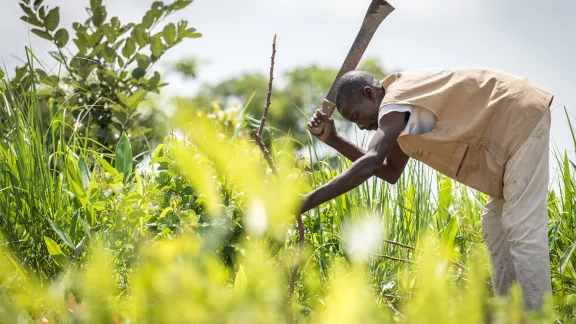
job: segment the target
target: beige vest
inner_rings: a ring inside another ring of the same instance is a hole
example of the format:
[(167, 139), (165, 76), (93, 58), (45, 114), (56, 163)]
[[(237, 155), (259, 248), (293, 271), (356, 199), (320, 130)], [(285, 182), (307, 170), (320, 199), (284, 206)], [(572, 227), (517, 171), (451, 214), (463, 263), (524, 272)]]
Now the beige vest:
[(472, 68), (456, 68), (441, 72), (429, 73), (411, 72), (393, 73), (381, 81), (386, 93), (381, 105), (396, 104), (406, 104), (430, 110), (437, 118), (436, 126), (431, 132), (420, 135), (404, 135), (398, 138), (399, 145), (405, 154), (428, 165), (446, 176), (495, 198), (503, 198), (503, 179), (505, 164), (525, 140), (544, 113), (549, 109), (553, 95), (529, 82), (526, 78), (522, 78), (490, 69)]

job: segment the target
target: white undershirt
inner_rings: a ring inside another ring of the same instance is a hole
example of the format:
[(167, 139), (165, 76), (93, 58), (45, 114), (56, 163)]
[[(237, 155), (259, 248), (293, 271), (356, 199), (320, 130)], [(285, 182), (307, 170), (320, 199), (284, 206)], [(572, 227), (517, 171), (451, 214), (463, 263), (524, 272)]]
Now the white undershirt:
[(387, 113), (392, 111), (399, 112), (410, 112), (410, 116), (406, 126), (399, 136), (408, 135), (406, 134), (416, 135), (420, 135), (429, 132), (434, 129), (436, 122), (436, 117), (433, 113), (426, 109), (418, 107), (414, 107), (410, 105), (404, 105), (388, 104), (380, 108), (379, 113), (378, 119), (380, 124), (381, 118)]

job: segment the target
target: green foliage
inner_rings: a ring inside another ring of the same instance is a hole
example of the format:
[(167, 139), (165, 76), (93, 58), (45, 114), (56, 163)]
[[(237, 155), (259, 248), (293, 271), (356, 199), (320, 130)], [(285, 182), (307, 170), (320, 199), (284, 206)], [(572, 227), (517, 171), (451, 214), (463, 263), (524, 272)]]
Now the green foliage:
[[(519, 288), (514, 286), (509, 299), (491, 298), (488, 261), (482, 241), (480, 216), (487, 197), (411, 161), (401, 179), (394, 186), (369, 181), (353, 191), (317, 207), (303, 217), (306, 244), (293, 296), (286, 290), (298, 247), (294, 216), (301, 198), (299, 194), (325, 183), (351, 164), (338, 155), (332, 161), (318, 159), (314, 147), (308, 144), (310, 158), (296, 158), (291, 139), (272, 139), (270, 150), (281, 175), (274, 177), (248, 133), (237, 131), (239, 125), (253, 123), (244, 113), (215, 106), (203, 112), (186, 109), (191, 102), (183, 100), (173, 120), (183, 135), (169, 134), (154, 151), (149, 165), (134, 163), (131, 135), (124, 133), (114, 142), (114, 154), (104, 154), (87, 148), (91, 139), (79, 135), (63, 136), (75, 126), (64, 122), (67, 109), (48, 99), (49, 122), (46, 131), (40, 127), (40, 105), (33, 90), (29, 101), (18, 101), (1, 106), (0, 113), (9, 132), (0, 139), (0, 317), (7, 322), (196, 322), (238, 322), (439, 323), (486, 322), (524, 323), (574, 322), (576, 299), (574, 247), (575, 165), (568, 155), (556, 154), (561, 175), (556, 179), (559, 190), (549, 190), (550, 248), (554, 294), (539, 313), (523, 314)], [(139, 96), (126, 96), (122, 100), (128, 107), (140, 101)], [(4, 83), (8, 96), (14, 90)]]
[[(153, 3), (139, 23), (122, 23), (118, 17), (110, 17), (101, 1), (90, 1), (87, 20), (74, 22), (71, 31), (60, 27), (60, 12), (58, 7), (51, 8), (40, 0), (21, 0), (20, 5), (24, 13), (21, 19), (33, 26), (32, 32), (38, 36), (54, 43), (57, 50), (49, 53), (62, 65), (50, 71), (38, 69), (32, 73), (29, 66), (18, 67), (11, 81), (12, 88), (19, 91), (14, 95), (27, 95), (33, 80), (39, 88), (38, 95), (44, 108), (49, 97), (53, 98), (57, 104), (67, 106), (66, 122), (77, 126), (76, 131), (80, 136), (94, 139), (99, 145), (88, 145), (91, 149), (104, 152), (111, 152), (118, 137), (124, 132), (133, 138), (133, 147), (136, 157), (149, 147), (149, 141), (158, 140), (168, 132), (162, 125), (162, 114), (159, 110), (144, 111), (140, 104), (149, 93), (158, 93), (167, 83), (162, 82), (161, 75), (153, 70), (155, 64), (169, 50), (188, 38), (196, 38), (202, 35), (189, 26), (186, 20), (167, 24), (159, 32), (155, 32), (167, 17), (191, 4), (192, 0), (176, 0), (169, 4), (158, 1)], [(70, 52), (70, 39), (77, 49)], [(8, 98), (15, 101), (19, 98)]]
[[(276, 127), (283, 133), (289, 133), (292, 137), (301, 142), (306, 142), (304, 115), (310, 115), (314, 110), (318, 109), (339, 70), (332, 68), (324, 68), (314, 65), (292, 68), (284, 73), (286, 86), (282, 88), (275, 86), (273, 90), (273, 97), (268, 115), (268, 122)], [(245, 114), (257, 119), (261, 118), (266, 101), (268, 89), (268, 75), (264, 73), (245, 73), (214, 84), (202, 84), (199, 93), (192, 98), (189, 98), (191, 107), (186, 109), (204, 110), (212, 104), (223, 106), (231, 99), (235, 99), (243, 103), (247, 102), (251, 95), (256, 91)], [(178, 60), (170, 69), (186, 78), (195, 79), (198, 73), (198, 59), (191, 57)], [(359, 69), (366, 70), (372, 73), (379, 78), (384, 78), (386, 75), (379, 61), (375, 59), (366, 59), (360, 63)], [(341, 119), (338, 113), (334, 113), (334, 118)]]

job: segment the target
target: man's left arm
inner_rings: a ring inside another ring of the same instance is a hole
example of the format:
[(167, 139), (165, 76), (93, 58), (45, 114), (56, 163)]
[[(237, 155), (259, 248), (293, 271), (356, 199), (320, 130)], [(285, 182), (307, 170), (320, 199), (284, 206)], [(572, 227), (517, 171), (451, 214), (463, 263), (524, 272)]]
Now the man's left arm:
[(401, 112), (390, 112), (382, 117), (379, 128), (373, 138), (365, 155), (358, 159), (346, 170), (335, 178), (306, 195), (305, 200), (300, 212), (304, 213), (313, 208), (327, 201), (337, 197), (357, 187), (370, 178), (378, 173), (390, 149), (406, 125), (405, 117), (405, 113)]

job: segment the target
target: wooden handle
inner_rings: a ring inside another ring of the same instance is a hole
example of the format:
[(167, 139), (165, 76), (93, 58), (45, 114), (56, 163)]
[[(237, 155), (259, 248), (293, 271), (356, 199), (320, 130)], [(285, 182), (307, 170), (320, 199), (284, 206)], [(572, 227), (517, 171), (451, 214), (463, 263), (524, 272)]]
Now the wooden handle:
[[(331, 117), (333, 113), (336, 106), (335, 104), (330, 101), (326, 99), (322, 102), (322, 104), (321, 111)], [(323, 133), (324, 129), (324, 123), (321, 123), (319, 126), (310, 128), (310, 133), (315, 136), (319, 136)]]

